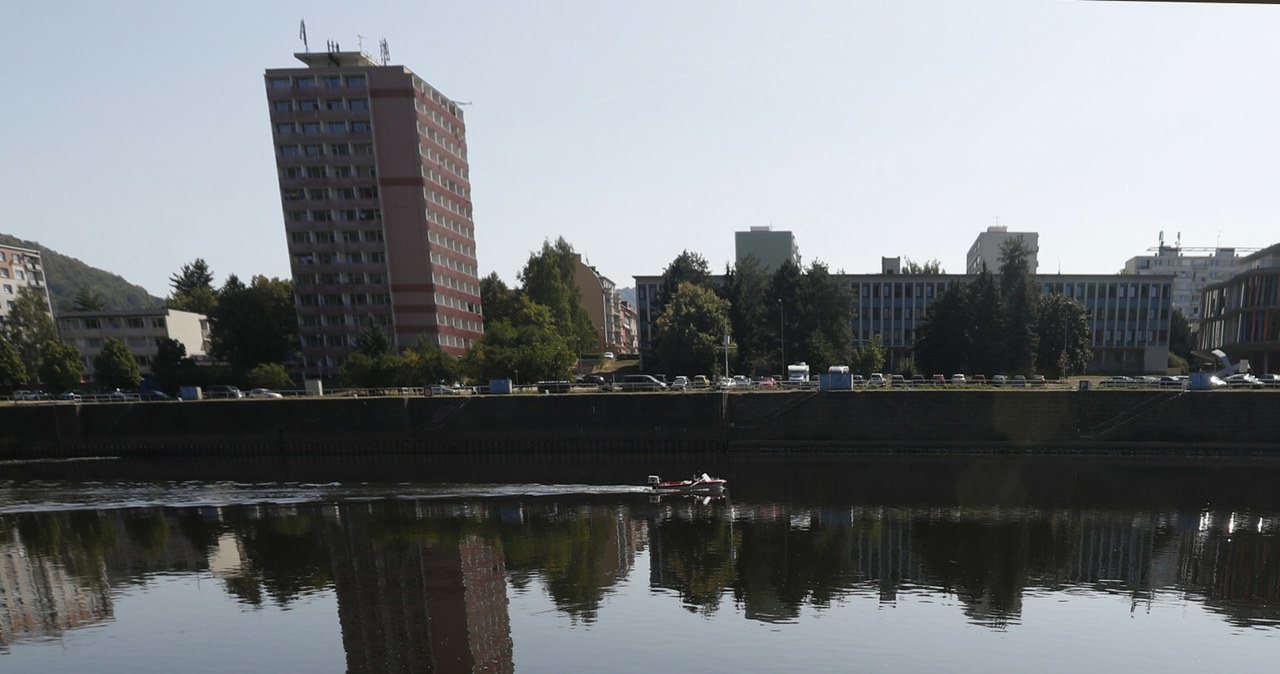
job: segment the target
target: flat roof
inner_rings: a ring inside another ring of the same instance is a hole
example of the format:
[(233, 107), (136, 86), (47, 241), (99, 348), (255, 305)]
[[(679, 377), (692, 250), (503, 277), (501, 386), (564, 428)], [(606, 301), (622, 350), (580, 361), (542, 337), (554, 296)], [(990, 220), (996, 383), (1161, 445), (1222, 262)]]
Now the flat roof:
[(301, 61), (309, 67), (314, 68), (339, 67), (378, 67), (382, 64), (377, 63), (371, 56), (361, 51), (335, 51), (333, 52), (310, 52), (294, 53), (294, 57)]

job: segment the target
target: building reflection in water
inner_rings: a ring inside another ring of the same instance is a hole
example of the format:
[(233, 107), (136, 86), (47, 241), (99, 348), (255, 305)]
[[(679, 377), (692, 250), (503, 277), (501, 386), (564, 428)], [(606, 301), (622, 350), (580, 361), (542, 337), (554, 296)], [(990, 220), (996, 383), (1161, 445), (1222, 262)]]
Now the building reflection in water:
[(851, 598), (893, 603), (908, 593), (942, 593), (956, 598), (969, 622), (998, 628), (1021, 620), (1024, 596), (1081, 589), (1125, 596), (1135, 608), (1161, 591), (1179, 593), (1238, 625), (1280, 625), (1280, 519), (1274, 513), (1048, 509), (1027, 507), (880, 507), (866, 506), (812, 507), (783, 503), (733, 503), (726, 501), (514, 497), (466, 500), (384, 500), (344, 503), (66, 511), (0, 515), (0, 645), (56, 636), (67, 630), (112, 619), (113, 588), (146, 581), (151, 574), (214, 574), (228, 593), (248, 606), (282, 605), (317, 592), (334, 592), (349, 672), (514, 671), (509, 594), (540, 591), (571, 621), (594, 622), (606, 594), (616, 591), (638, 561), (647, 559), (649, 586), (671, 590), (685, 609), (711, 617), (732, 619), (729, 605), (749, 621), (796, 621), (807, 606), (821, 612)]

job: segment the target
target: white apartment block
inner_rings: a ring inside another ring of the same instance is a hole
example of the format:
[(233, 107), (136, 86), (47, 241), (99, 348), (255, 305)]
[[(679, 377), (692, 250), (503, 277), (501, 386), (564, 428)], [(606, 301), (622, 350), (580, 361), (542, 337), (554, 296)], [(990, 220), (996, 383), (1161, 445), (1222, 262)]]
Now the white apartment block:
[(1162, 233), (1160, 244), (1153, 255), (1136, 256), (1127, 261), (1122, 273), (1129, 275), (1158, 275), (1174, 277), (1172, 307), (1180, 311), (1190, 322), (1193, 329), (1197, 329), (1202, 318), (1202, 295), (1206, 286), (1226, 281), (1238, 271), (1241, 260), (1239, 253), (1255, 252), (1257, 248), (1184, 248), (1179, 244), (1165, 246)]
[(115, 338), (125, 343), (139, 364), (140, 372), (144, 378), (151, 374), (151, 365), (163, 339), (173, 339), (183, 344), (189, 357), (199, 360), (206, 358), (209, 350), (209, 320), (202, 314), (170, 309), (143, 309), (116, 311), (76, 311), (60, 313), (57, 320), (62, 342), (78, 349), (85, 359), (87, 379), (93, 380), (93, 359), (100, 354), (106, 339)]
[(1029, 274), (1036, 275), (1038, 268), (1038, 232), (1009, 232), (1007, 226), (996, 225), (979, 234), (966, 255), (966, 274), (974, 275), (982, 272), (984, 268), (994, 274), (1000, 271), (1001, 247), (1008, 241), (1021, 238), (1031, 252), (1029, 260)]

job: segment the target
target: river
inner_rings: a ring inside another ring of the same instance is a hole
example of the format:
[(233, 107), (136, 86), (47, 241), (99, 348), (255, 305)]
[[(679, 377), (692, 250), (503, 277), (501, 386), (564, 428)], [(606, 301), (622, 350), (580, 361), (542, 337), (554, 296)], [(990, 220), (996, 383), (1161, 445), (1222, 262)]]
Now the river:
[[(842, 671), (896, 672), (1273, 671), (1280, 644), (1280, 460), (906, 455), (886, 453), (852, 458), (808, 455), (707, 460), (707, 470), (731, 480), (726, 498), (653, 497), (640, 486), (646, 476), (623, 461), (562, 466), (566, 481), (517, 482), (509, 465), (498, 482), (474, 479), (486, 466), (440, 466), (441, 481), (235, 482), (211, 479), (172, 482), (60, 479), (0, 479), (0, 672), (285, 672)], [(633, 463), (680, 471), (688, 460), (635, 457)]]

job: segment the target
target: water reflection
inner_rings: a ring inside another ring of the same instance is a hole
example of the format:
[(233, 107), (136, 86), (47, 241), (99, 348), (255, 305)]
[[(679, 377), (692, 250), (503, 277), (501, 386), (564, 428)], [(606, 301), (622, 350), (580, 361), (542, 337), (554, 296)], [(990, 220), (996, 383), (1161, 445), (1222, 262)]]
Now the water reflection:
[(85, 625), (111, 621), (120, 589), (160, 573), (218, 578), (221, 590), (250, 610), (331, 591), (336, 597), (348, 671), (514, 671), (514, 658), (509, 596), (540, 592), (573, 624), (590, 624), (633, 572), (648, 573), (648, 585), (706, 619), (797, 623), (808, 608), (820, 615), (848, 601), (897, 602), (906, 593), (941, 594), (954, 598), (970, 623), (1001, 629), (1023, 621), (1023, 600), (1033, 594), (1120, 593), (1137, 609), (1161, 592), (1202, 604), (1232, 625), (1273, 628), (1280, 623), (1280, 516), (1276, 512), (1045, 508), (1026, 506), (875, 506), (863, 504), (816, 506), (788, 502), (678, 499), (653, 502), (641, 495), (554, 497), (373, 499), (307, 503), (101, 509), (0, 514), (0, 646), (53, 637)]

